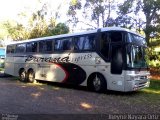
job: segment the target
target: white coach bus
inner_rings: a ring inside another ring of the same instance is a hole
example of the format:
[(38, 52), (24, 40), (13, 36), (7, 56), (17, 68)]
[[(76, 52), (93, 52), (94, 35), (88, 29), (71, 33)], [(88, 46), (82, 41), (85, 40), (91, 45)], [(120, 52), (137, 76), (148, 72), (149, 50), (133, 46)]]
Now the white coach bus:
[(125, 92), (130, 91), (134, 91), (143, 88), (148, 87), (150, 82), (149, 79), (149, 74), (147, 66), (145, 59), (145, 54), (146, 42), (144, 38), (140, 35), (134, 32), (130, 31), (126, 29), (114, 27), (110, 27), (108, 28), (104, 28), (93, 30), (88, 31), (80, 33), (66, 34), (48, 37), (39, 38), (28, 40), (18, 42), (7, 45), (5, 65), (5, 73), (15, 76), (19, 76), (20, 81), (31, 82), (35, 80), (42, 80), (55, 82), (59, 82), (77, 85), (87, 86), (88, 88), (98, 92), (106, 90), (124, 91)]

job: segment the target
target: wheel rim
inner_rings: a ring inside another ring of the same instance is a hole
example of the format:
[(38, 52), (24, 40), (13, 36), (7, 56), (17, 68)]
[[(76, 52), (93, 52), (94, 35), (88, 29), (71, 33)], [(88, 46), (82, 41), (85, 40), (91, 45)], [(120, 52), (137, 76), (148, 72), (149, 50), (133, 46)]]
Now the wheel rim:
[(34, 73), (32, 72), (30, 72), (28, 76), (29, 81), (32, 82), (34, 81)]
[(93, 85), (95, 90), (98, 91), (99, 91), (101, 86), (101, 82), (99, 77), (97, 77), (97, 74), (96, 76), (93, 80)]
[(31, 74), (29, 74), (29, 80), (32, 81), (33, 81), (33, 75)]
[(20, 75), (21, 81), (25, 81), (25, 72), (22, 72)]

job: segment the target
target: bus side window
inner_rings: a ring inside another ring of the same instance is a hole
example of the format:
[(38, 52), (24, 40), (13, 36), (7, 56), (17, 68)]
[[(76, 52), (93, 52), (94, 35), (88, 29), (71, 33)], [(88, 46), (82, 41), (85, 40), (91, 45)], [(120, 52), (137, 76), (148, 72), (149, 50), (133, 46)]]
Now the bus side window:
[(82, 36), (76, 37), (75, 38), (75, 45), (74, 49), (77, 50), (94, 50), (95, 48), (95, 35), (93, 34), (89, 35)]
[(45, 44), (45, 41), (40, 41), (39, 44), (39, 52), (44, 52), (45, 48), (44, 50), (45, 46), (44, 48)]
[(50, 41), (46, 41), (46, 51), (48, 52), (52, 51), (52, 47), (53, 49), (52, 44), (53, 46), (51, 39)]
[(72, 48), (72, 40), (70, 38), (68, 39), (63, 40), (63, 47), (62, 45), (63, 50), (71, 50)]
[(48, 41), (40, 41), (39, 44), (39, 52), (51, 52), (52, 50), (52, 41), (50, 40), (46, 40)]
[(64, 39), (59, 39), (55, 40), (54, 47), (55, 50), (71, 50), (72, 48), (72, 38), (62, 38)]
[(12, 53), (14, 53), (15, 49), (15, 45), (11, 45), (7, 46), (7, 52), (6, 50), (7, 54)]
[(91, 50), (95, 49), (95, 35), (87, 35), (86, 38), (84, 46), (84, 50)]
[(107, 59), (109, 58), (109, 42), (110, 40), (107, 33), (102, 33), (100, 44), (100, 50), (102, 55)]
[(75, 42), (74, 49), (77, 50), (82, 50), (83, 48), (83, 42), (85, 39), (85, 37), (81, 36), (77, 37), (75, 37)]
[(27, 43), (26, 46), (26, 52), (37, 52), (37, 42), (30, 42), (32, 43)]
[(16, 47), (16, 51), (15, 49), (16, 53), (24, 53), (26, 49), (26, 44), (18, 44)]
[(11, 48), (11, 53), (14, 53), (15, 51), (15, 45), (12, 45)]

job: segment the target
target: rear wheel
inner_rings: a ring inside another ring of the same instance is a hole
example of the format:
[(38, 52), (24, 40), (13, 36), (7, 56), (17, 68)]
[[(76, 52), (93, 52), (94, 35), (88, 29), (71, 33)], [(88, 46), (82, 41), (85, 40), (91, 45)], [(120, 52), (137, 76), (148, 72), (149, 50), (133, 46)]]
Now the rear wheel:
[(27, 78), (29, 83), (30, 82), (32, 83), (35, 82), (35, 74), (33, 70), (29, 70), (28, 73)]
[(89, 89), (97, 92), (104, 92), (105, 91), (107, 87), (105, 77), (104, 79), (103, 75), (99, 74), (96, 73), (96, 74), (91, 75), (88, 82), (88, 85), (87, 85)]
[(23, 69), (21, 69), (19, 73), (19, 80), (22, 82), (26, 82), (26, 71)]

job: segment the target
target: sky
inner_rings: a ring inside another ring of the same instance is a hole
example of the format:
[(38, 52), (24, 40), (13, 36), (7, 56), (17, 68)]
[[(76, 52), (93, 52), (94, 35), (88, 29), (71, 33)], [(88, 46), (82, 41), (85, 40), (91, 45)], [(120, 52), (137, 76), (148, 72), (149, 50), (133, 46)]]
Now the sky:
[[(56, 10), (60, 3), (64, 3), (62, 5), (65, 9), (62, 9), (61, 13), (65, 15), (62, 16), (66, 16), (66, 11), (67, 7), (64, 2), (68, 0), (0, 0), (0, 22), (3, 22), (9, 20), (13, 20), (19, 22), (17, 23), (21, 23), (25, 26), (28, 26), (29, 17), (30, 18), (32, 13), (37, 11), (41, 9), (43, 4), (47, 2), (49, 3), (50, 9), (54, 10), (54, 9)], [(27, 17), (23, 17), (23, 16), (21, 17), (17, 15), (23, 12), (27, 13)], [(56, 21), (58, 22), (65, 22), (67, 19), (63, 17), (65, 19), (60, 19)], [(1, 33), (5, 32), (5, 29), (3, 32), (2, 28), (0, 31)], [(65, 12), (63, 11), (65, 10)], [(6, 39), (8, 39), (7, 37)]]
[[(18, 14), (24, 11), (30, 12), (40, 9), (44, 2), (48, 2), (50, 3), (50, 7), (54, 9), (55, 8), (62, 2), (66, 0), (0, 0), (0, 21), (2, 21), (8, 19), (15, 19), (17, 18), (17, 14)], [(37, 2), (40, 1), (41, 1), (41, 3)]]
[[(49, 8), (53, 10), (49, 10), (51, 11), (54, 11), (54, 9), (57, 10), (58, 5), (60, 5), (62, 3), (61, 11), (59, 11), (61, 15), (61, 18), (58, 19), (57, 22), (64, 22), (64, 24), (67, 20), (66, 12), (67, 12), (68, 7), (67, 2), (69, 2), (69, 0), (0, 0), (0, 21), (4, 21), (10, 19), (19, 21), (27, 25), (28, 20), (27, 22), (26, 18), (23, 18), (23, 19), (19, 17), (17, 17), (19, 13), (25, 12), (31, 16), (30, 14), (36, 11), (41, 9), (43, 4), (47, 2), (49, 3)], [(84, 25), (79, 25), (79, 28), (77, 25), (77, 30), (74, 31), (81, 31), (84, 27), (85, 29), (85, 25), (83, 24)], [(125, 0), (117, 0), (117, 1), (121, 3)], [(113, 18), (113, 13), (112, 16)], [(144, 18), (143, 16), (142, 18)], [(87, 25), (86, 27), (88, 27)]]
[(0, 20), (9, 19), (14, 19), (17, 15), (19, 13), (23, 10), (24, 10), (24, 9), (28, 4), (28, 6), (32, 6), (35, 5), (35, 1), (33, 0), (32, 2), (29, 0), (0, 0)]

